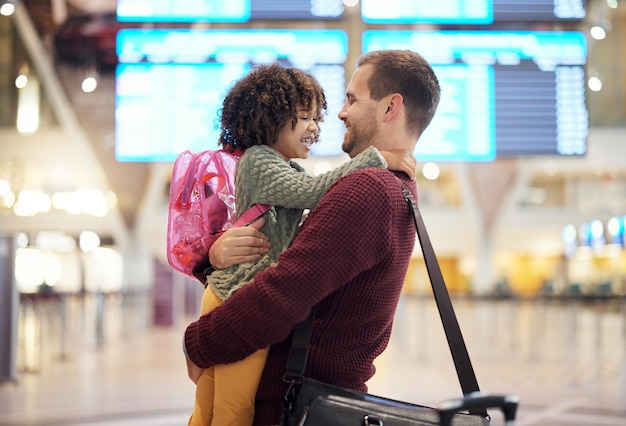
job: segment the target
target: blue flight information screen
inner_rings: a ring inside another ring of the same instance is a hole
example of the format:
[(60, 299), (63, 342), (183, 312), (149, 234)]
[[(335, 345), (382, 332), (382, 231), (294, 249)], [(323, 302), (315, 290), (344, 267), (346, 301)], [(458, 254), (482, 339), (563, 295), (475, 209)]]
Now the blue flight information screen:
[(182, 22), (193, 21), (204, 18), (212, 22), (247, 22), (251, 16), (250, 0), (230, 0), (226, 1), (218, 0), (180, 0), (176, 1), (170, 0), (118, 0), (116, 9), (118, 21), (132, 21), (155, 22), (161, 21), (174, 22)]
[(387, 24), (391, 23), (406, 24), (425, 23), (446, 25), (465, 24), (485, 25), (500, 21), (581, 21), (586, 17), (585, 0), (439, 0), (361, 0), (361, 17), (364, 22), (374, 24)]
[(418, 142), (415, 155), (419, 160), (437, 161), (490, 161), (498, 157), (511, 157), (529, 155), (582, 155), (586, 153), (589, 122), (585, 99), (585, 65), (587, 53), (585, 35), (579, 32), (482, 31), (364, 31), (363, 52), (384, 49), (409, 49), (420, 53), (430, 62), (438, 77), (442, 90), (441, 101), (435, 117)]
[(286, 0), (282, 1), (270, 0), (118, 0), (116, 9), (118, 21), (135, 22), (225, 22), (236, 23), (247, 22), (253, 19), (315, 19), (330, 20), (339, 19), (343, 16), (344, 10), (343, 0)]
[(186, 149), (197, 151), (216, 149), (219, 136), (218, 111), (229, 88), (257, 64), (279, 62), (306, 70), (316, 77), (325, 90), (328, 103), (328, 119), (320, 124), (321, 132), (320, 141), (313, 146), (312, 154), (322, 156), (340, 154), (344, 131), (343, 123), (335, 117), (343, 105), (345, 94), (345, 64), (348, 46), (346, 33), (340, 30), (194, 30), (126, 29), (118, 32), (117, 47), (119, 63), (116, 69), (115, 136), (115, 154), (118, 161), (173, 161), (179, 153)]
[(419, 23), (417, 22), (448, 24), (489, 24), (493, 22), (493, 15), (492, 0), (474, 0), (470, 1), (458, 0), (440, 0), (436, 1), (428, 0), (361, 0), (361, 17), (364, 22), (373, 24), (396, 23)]

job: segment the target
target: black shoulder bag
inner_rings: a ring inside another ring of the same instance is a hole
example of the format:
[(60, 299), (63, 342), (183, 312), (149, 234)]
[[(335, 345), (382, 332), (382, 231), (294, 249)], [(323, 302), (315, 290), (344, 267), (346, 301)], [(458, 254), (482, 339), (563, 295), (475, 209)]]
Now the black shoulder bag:
[[(342, 425), (387, 426), (430, 425), (481, 426), (488, 425), (490, 419), (485, 408), (497, 407), (502, 409), (507, 425), (513, 424), (519, 399), (511, 395), (493, 395), (481, 393), (475, 375), (463, 337), (435, 254), (415, 199), (409, 189), (402, 183), (404, 197), (412, 212), (420, 244), (438, 308), (464, 397), (444, 401), (435, 408), (408, 403), (330, 385), (304, 376), (315, 311), (315, 307), (306, 320), (296, 326), (284, 378), (291, 385), (284, 399), (283, 426), (323, 426)], [(466, 409), (468, 413), (460, 413)]]

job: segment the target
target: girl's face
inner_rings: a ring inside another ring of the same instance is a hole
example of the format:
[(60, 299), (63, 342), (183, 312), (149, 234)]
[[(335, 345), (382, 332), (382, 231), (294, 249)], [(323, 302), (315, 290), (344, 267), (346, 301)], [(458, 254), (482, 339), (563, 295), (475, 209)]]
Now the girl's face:
[(312, 145), (317, 140), (318, 126), (318, 119), (317, 108), (314, 103), (309, 111), (303, 106), (298, 104), (297, 113), (297, 122), (294, 130), (290, 121), (279, 131), (278, 138), (275, 143), (270, 146), (279, 153), (287, 160), (295, 158), (308, 158)]

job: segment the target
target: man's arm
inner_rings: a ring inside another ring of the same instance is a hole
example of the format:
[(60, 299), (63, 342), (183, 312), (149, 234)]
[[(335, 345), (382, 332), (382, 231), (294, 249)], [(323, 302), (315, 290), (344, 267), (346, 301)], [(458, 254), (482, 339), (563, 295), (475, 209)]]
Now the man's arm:
[(185, 343), (189, 358), (197, 365), (202, 367), (238, 361), (259, 349), (284, 340), (292, 330), (294, 325), (306, 318), (311, 308), (322, 299), (369, 268), (373, 267), (390, 248), (390, 237), (387, 231), (391, 220), (390, 210), (379, 206), (390, 206), (387, 183), (381, 178), (381, 174), (390, 172), (376, 169), (356, 172), (341, 179), (327, 194), (305, 222), (290, 247), (279, 257), (278, 267), (271, 267), (257, 274), (254, 281), (239, 290), (221, 306), (189, 325), (185, 333)]
[(212, 235), (208, 238), (204, 240), (210, 249), (207, 257), (194, 266), (193, 271), (193, 275), (202, 283), (206, 285), (207, 276), (217, 269), (222, 269), (237, 264), (245, 262), (253, 262), (269, 252), (271, 244), (267, 236), (259, 231), (265, 223), (265, 219), (261, 217), (257, 220), (248, 226), (242, 227), (235, 227), (216, 235)]
[(261, 218), (252, 223), (248, 226), (230, 228), (219, 236), (209, 248), (209, 257), (210, 265), (215, 269), (222, 269), (239, 263), (256, 261), (260, 256), (268, 253), (271, 245), (268, 237), (259, 230), (265, 225), (265, 220), (262, 216)]

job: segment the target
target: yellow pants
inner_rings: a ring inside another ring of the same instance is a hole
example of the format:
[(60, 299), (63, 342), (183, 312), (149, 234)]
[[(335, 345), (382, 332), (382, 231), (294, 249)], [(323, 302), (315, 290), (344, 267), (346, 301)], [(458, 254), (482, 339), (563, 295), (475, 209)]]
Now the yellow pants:
[[(258, 351), (246, 358), (236, 363), (215, 366), (205, 369), (198, 380), (196, 389), (194, 410), (188, 422), (189, 426), (209, 425), (222, 426), (252, 426), (254, 415), (254, 405), (256, 392), (266, 360), (268, 352), (267, 348)], [(206, 314), (223, 303), (208, 286), (204, 292), (202, 300), (201, 313)]]

